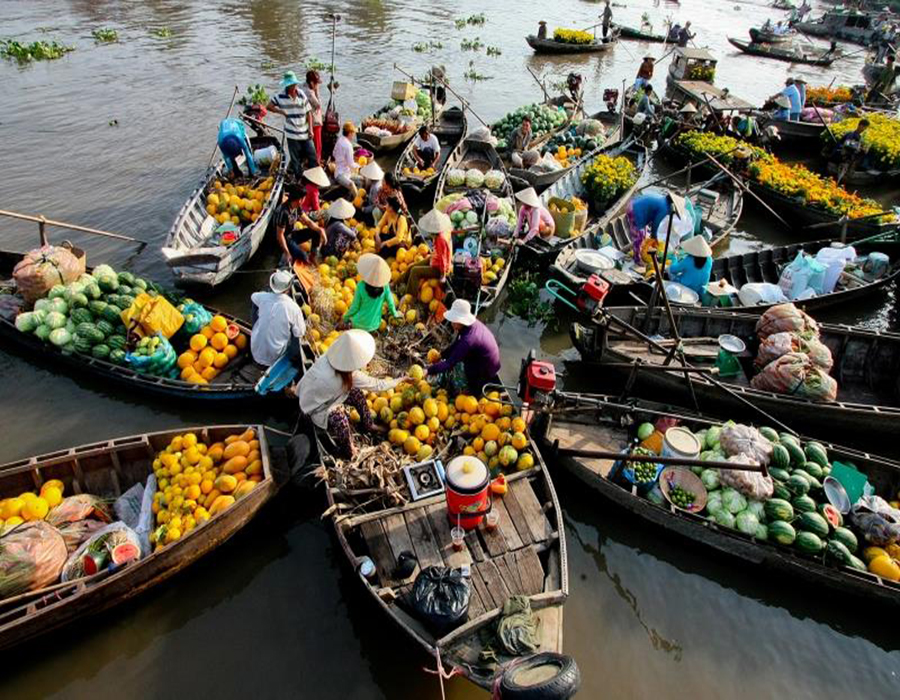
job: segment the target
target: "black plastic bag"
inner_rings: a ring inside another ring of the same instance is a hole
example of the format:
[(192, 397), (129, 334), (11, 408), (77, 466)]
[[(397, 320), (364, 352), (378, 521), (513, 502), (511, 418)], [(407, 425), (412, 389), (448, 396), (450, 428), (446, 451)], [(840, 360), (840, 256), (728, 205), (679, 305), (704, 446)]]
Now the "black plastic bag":
[(416, 578), (410, 597), (410, 604), (415, 615), (437, 636), (441, 636), (467, 621), (469, 602), (469, 582), (460, 569), (453, 569), (445, 567), (430, 566), (422, 570)]

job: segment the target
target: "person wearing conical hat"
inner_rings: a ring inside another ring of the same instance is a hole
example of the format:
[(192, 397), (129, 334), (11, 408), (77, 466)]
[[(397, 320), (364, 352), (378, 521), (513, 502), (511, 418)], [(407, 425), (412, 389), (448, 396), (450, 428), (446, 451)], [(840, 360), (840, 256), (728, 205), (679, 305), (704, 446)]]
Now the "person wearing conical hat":
[(328, 187), (330, 183), (324, 169), (320, 165), (303, 171), (303, 178), (306, 194), (301, 204), (301, 208), (305, 213), (310, 214), (317, 212), (321, 209), (319, 196), (321, 188)]
[(346, 220), (354, 216), (355, 212), (355, 207), (344, 199), (340, 198), (328, 206), (327, 213), (330, 221), (326, 228), (326, 242), (321, 249), (321, 257), (335, 256), (341, 258), (358, 238), (356, 230), (345, 224)]
[(266, 367), (272, 366), (285, 352), (300, 353), (300, 339), (306, 334), (306, 325), (300, 308), (289, 293), (294, 276), (287, 270), (278, 270), (270, 276), (270, 292), (257, 292), (251, 295), (251, 301), (257, 310), (257, 317), (251, 333), (251, 354), (255, 362)]
[(457, 333), (457, 337), (442, 353), (442, 359), (428, 366), (425, 373), (430, 376), (452, 373), (457, 368), (461, 366), (467, 393), (480, 397), (485, 384), (494, 381), (500, 370), (501, 364), (499, 347), (491, 330), (483, 323), (477, 320), (469, 301), (462, 299), (456, 299), (444, 315), (444, 320), (450, 323)]
[(348, 409), (355, 409), (360, 417), (359, 426), (362, 433), (377, 430), (366, 402), (364, 391), (380, 392), (392, 389), (406, 378), (392, 379), (376, 379), (364, 372), (375, 353), (375, 340), (367, 331), (352, 329), (342, 333), (326, 352), (318, 358), (291, 391), (298, 396), (301, 413), (310, 419), (315, 426), (326, 431), (334, 444), (334, 455), (341, 459), (351, 459), (355, 451), (353, 442)]
[(389, 284), (391, 277), (391, 271), (384, 259), (374, 253), (365, 253), (358, 258), (357, 269), (362, 281), (357, 285), (351, 305), (342, 317), (342, 322), (348, 324), (352, 327), (370, 332), (378, 330), (382, 322), (383, 310), (385, 306), (394, 318), (400, 318)]
[(712, 250), (703, 236), (693, 236), (681, 245), (680, 250), (687, 255), (669, 265), (667, 272), (669, 279), (679, 283), (695, 291), (698, 295), (702, 295), (710, 279), (712, 268)]
[(515, 232), (517, 237), (517, 242), (523, 244), (528, 242), (536, 236), (540, 236), (544, 238), (551, 236), (555, 233), (555, 222), (549, 211), (545, 208), (533, 187), (529, 187), (516, 193), (516, 198), (521, 204), (519, 211)]
[(299, 181), (304, 169), (311, 168), (318, 164), (315, 146), (311, 137), (313, 126), (313, 112), (308, 99), (299, 88), (300, 82), (293, 70), (284, 74), (281, 84), (283, 92), (273, 96), (267, 106), (268, 110), (285, 117), (284, 130), (288, 147), (289, 159), (288, 166), (295, 179)]
[(452, 225), (450, 217), (434, 208), (420, 220), (418, 227), (420, 232), (426, 235), (434, 235), (431, 258), (412, 265), (409, 269), (409, 276), (406, 289), (406, 294), (418, 295), (421, 281), (431, 279), (439, 279), (442, 285), (452, 270)]
[[(315, 251), (326, 242), (325, 229), (302, 211), (301, 204), (304, 197), (304, 191), (299, 184), (293, 184), (285, 187), (286, 201), (277, 208), (274, 215), (274, 223), (276, 235), (276, 241), (290, 263), (300, 262), (305, 264), (315, 261)], [(308, 251), (304, 249), (304, 243), (309, 243)]]
[(360, 174), (363, 179), (362, 187), (363, 193), (361, 209), (363, 219), (371, 223), (375, 223), (374, 218), (374, 214), (377, 204), (378, 196), (384, 182), (385, 174), (382, 169), (376, 161), (373, 159), (360, 169)]

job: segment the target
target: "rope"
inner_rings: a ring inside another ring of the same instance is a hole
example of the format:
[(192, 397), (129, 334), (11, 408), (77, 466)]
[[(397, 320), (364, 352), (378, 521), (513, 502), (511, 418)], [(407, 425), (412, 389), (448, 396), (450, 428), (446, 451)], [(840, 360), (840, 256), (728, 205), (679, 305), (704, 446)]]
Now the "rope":
[(425, 667), (422, 669), (427, 673), (437, 675), (439, 680), (442, 700), (446, 700), (444, 680), (449, 680), (455, 676), (461, 674), (460, 669), (454, 668), (451, 672), (447, 673), (444, 669), (441, 658), (440, 650), (440, 646), (435, 646), (437, 669), (432, 669)]

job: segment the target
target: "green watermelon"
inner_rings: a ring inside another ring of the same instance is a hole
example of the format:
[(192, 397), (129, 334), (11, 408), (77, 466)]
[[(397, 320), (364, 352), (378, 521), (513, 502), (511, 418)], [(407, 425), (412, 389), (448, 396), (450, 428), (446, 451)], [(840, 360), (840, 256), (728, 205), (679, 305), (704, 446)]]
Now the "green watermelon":
[(825, 546), (821, 538), (815, 533), (807, 531), (800, 531), (797, 535), (794, 546), (805, 553), (815, 555), (821, 553)]
[(787, 500), (789, 501), (791, 499), (793, 494), (790, 491), (783, 483), (775, 482), (773, 486), (773, 496), (778, 499)]
[(816, 512), (816, 504), (813, 499), (806, 495), (797, 495), (792, 501), (792, 505), (797, 513)]
[(134, 294), (133, 289), (130, 285), (120, 284), (118, 291), (118, 295), (124, 295), (133, 296)]
[(818, 507), (818, 511), (834, 529), (840, 528), (843, 523), (842, 515), (835, 507), (830, 504), (823, 504)]
[(769, 467), (769, 475), (775, 480), (784, 483), (788, 481), (790, 474), (786, 469), (778, 467)]
[(119, 295), (120, 307), (124, 310), (130, 308), (134, 302), (134, 297), (130, 295)]
[(135, 278), (133, 274), (127, 271), (123, 271), (118, 273), (118, 283), (128, 285), (133, 285)]
[(91, 350), (92, 356), (98, 359), (105, 360), (109, 357), (111, 351), (109, 346), (105, 344), (101, 343), (94, 346)]
[(854, 569), (858, 571), (866, 572), (867, 570), (866, 564), (860, 559), (851, 553), (849, 563), (848, 561), (847, 566)]
[(767, 528), (769, 538), (783, 545), (790, 545), (795, 541), (797, 534), (795, 530), (788, 522), (777, 520), (772, 522), (768, 523)]
[(828, 536), (830, 529), (828, 523), (823, 516), (816, 512), (802, 512), (799, 516), (796, 522), (801, 530), (813, 533), (823, 538)]
[(794, 510), (791, 504), (785, 500), (777, 498), (767, 500), (764, 506), (764, 511), (768, 520), (773, 521), (791, 521), (794, 517)]
[(109, 336), (106, 340), (106, 344), (110, 346), (111, 349), (125, 349), (127, 341), (125, 337), (117, 334)]
[(789, 479), (786, 483), (787, 488), (795, 495), (804, 495), (809, 491), (810, 485), (809, 480), (799, 472), (795, 471), (791, 475)]
[(133, 287), (139, 290), (143, 291), (148, 289), (148, 285), (147, 281), (142, 278), (135, 278), (134, 280)]
[(79, 337), (84, 339), (93, 344), (102, 343), (106, 336), (101, 332), (95, 324), (91, 323), (79, 323), (76, 328), (76, 332)]
[(72, 339), (72, 343), (74, 351), (83, 354), (89, 354), (91, 350), (92, 344), (89, 339), (83, 337), (76, 333)]
[(778, 434), (773, 428), (769, 427), (759, 427), (759, 432), (774, 445), (779, 444), (779, 439)]
[(849, 561), (852, 554), (846, 546), (840, 541), (832, 539), (827, 542), (826, 547), (826, 553), (830, 559), (834, 560), (841, 564), (847, 564)]
[(109, 294), (118, 291), (119, 283), (116, 277), (110, 276), (101, 276), (98, 280), (98, 285), (103, 293)]
[(823, 477), (822, 467), (818, 463), (810, 461), (808, 461), (803, 464), (801, 468), (808, 474), (817, 480), (821, 480)]
[(776, 444), (773, 446), (772, 465), (773, 467), (785, 470), (789, 469), (791, 458), (787, 448), (781, 444)]
[(848, 549), (850, 553), (855, 553), (858, 548), (858, 541), (854, 533), (848, 529), (843, 527), (837, 527), (832, 534), (831, 539), (841, 543)]
[(90, 300), (99, 300), (102, 295), (102, 292), (99, 286), (96, 282), (91, 282), (85, 286), (85, 290), (84, 292)]
[(782, 443), (790, 454), (790, 462), (793, 467), (798, 467), (806, 462), (806, 457), (802, 449), (800, 448), (798, 443), (790, 441), (783, 441)]
[(112, 323), (121, 322), (121, 316), (120, 318), (121, 310), (119, 307), (112, 304), (109, 304), (102, 313), (102, 318)]
[(103, 318), (96, 323), (96, 327), (103, 333), (104, 337), (107, 337), (114, 334), (115, 330), (113, 324)]
[(827, 451), (821, 443), (815, 442), (810, 442), (805, 445), (804, 453), (808, 460), (817, 463), (820, 467), (824, 467), (828, 465), (828, 456)]
[(126, 353), (123, 349), (115, 348), (110, 351), (109, 357), (109, 361), (121, 365), (125, 364)]
[(108, 306), (107, 302), (100, 300), (94, 300), (89, 303), (88, 307), (91, 313), (95, 316), (101, 316), (104, 310)]
[(88, 309), (84, 308), (76, 308), (69, 314), (69, 318), (76, 324), (85, 323), (90, 323), (93, 321), (93, 317)]
[(72, 295), (71, 294), (71, 298), (67, 300), (69, 304), (70, 308), (85, 308), (88, 306), (89, 300), (87, 296), (83, 293), (77, 293)]

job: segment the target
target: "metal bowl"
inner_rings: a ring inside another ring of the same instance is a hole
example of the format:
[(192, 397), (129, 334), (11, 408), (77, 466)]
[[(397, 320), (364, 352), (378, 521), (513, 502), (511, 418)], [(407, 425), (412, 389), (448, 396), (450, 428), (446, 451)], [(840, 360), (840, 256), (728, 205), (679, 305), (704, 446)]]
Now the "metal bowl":
[(746, 350), (746, 344), (737, 336), (729, 334), (723, 334), (718, 336), (718, 343), (721, 348), (733, 354), (740, 354)]

